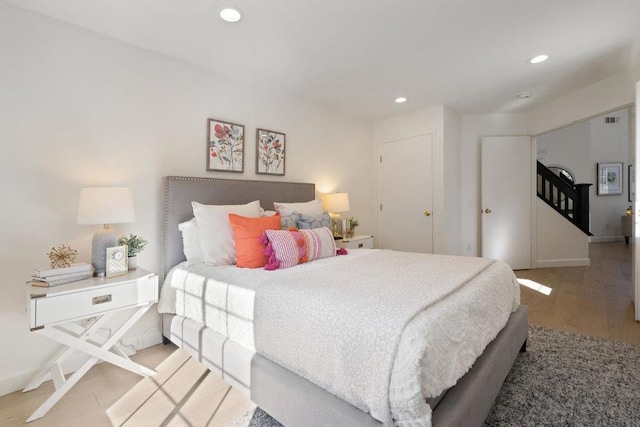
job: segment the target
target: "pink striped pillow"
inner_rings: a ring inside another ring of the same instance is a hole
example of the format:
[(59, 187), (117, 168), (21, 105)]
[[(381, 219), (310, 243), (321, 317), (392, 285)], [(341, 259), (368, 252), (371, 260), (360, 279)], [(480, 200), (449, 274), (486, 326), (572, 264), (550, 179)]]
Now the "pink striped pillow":
[(321, 258), (332, 257), (336, 255), (336, 247), (332, 232), (327, 227), (308, 230), (266, 230), (260, 241), (266, 245), (264, 254), (268, 257), (269, 261), (265, 268), (267, 270), (271, 270), (287, 268), (303, 263), (312, 261)]

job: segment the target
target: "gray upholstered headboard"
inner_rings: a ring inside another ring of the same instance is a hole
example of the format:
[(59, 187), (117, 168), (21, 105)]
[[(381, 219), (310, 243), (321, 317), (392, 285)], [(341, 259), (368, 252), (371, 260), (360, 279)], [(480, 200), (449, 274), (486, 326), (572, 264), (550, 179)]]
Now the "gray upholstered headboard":
[(209, 178), (169, 176), (163, 178), (164, 198), (164, 249), (163, 270), (165, 274), (175, 265), (185, 260), (181, 235), (177, 225), (192, 218), (193, 214), (191, 202), (196, 201), (203, 204), (243, 204), (256, 200), (260, 200), (261, 206), (266, 210), (274, 210), (273, 202), (303, 202), (315, 199), (315, 185), (308, 183), (294, 183), (267, 181), (233, 180)]

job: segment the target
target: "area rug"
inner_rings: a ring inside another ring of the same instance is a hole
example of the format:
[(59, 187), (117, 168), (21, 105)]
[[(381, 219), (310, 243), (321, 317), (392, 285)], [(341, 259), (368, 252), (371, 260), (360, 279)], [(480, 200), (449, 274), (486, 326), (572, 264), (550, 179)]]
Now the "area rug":
[[(640, 354), (636, 346), (537, 326), (530, 326), (527, 352), (519, 355), (500, 392), (484, 426), (640, 426)], [(280, 427), (280, 424), (259, 408), (234, 421), (233, 427)]]

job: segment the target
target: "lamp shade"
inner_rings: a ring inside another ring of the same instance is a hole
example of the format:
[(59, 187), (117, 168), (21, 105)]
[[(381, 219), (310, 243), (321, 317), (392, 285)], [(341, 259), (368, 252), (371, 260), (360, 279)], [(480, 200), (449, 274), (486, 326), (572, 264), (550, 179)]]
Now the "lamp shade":
[(135, 222), (135, 213), (132, 190), (130, 188), (118, 187), (90, 187), (81, 189), (80, 199), (77, 216), (77, 224), (105, 224), (128, 223)]
[(349, 200), (348, 193), (331, 193), (331, 194), (322, 195), (323, 207), (326, 211), (333, 212), (346, 212), (350, 210)]

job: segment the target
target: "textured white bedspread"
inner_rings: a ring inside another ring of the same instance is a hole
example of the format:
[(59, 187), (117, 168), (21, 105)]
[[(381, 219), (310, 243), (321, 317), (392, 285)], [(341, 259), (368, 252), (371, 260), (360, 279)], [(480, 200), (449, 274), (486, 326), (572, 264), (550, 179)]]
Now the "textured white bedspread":
[(436, 396), (453, 385), (468, 369), (505, 324), (510, 314), (519, 304), (519, 288), (512, 272), (505, 264), (477, 258), (450, 257), (371, 250), (354, 250), (348, 256), (324, 259), (290, 269), (271, 272), (224, 267), (192, 266), (185, 270), (178, 267), (169, 274), (162, 290), (159, 311), (175, 313), (191, 318), (241, 343), (364, 410), (385, 423), (407, 426), (430, 425), (431, 412), (424, 398)]
[(166, 277), (162, 288), (158, 306), (159, 313), (173, 313), (196, 321), (254, 351), (254, 309), (255, 287), (251, 285), (257, 281), (252, 276), (263, 276), (265, 271), (257, 270), (240, 269), (233, 266), (211, 266), (201, 263), (187, 266), (185, 261), (172, 269)]

